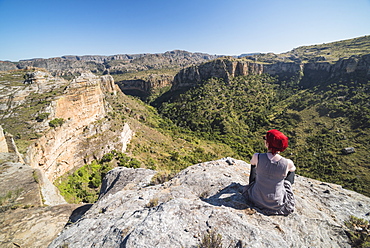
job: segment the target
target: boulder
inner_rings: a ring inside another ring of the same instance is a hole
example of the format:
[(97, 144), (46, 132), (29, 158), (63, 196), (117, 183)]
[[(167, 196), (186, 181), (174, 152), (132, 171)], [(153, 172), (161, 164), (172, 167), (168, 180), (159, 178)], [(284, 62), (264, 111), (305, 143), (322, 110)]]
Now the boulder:
[(217, 237), (224, 247), (351, 247), (343, 223), (352, 215), (360, 218), (369, 219), (370, 198), (349, 190), (344, 189), (338, 185), (325, 183), (297, 175), (293, 187), (296, 200), (296, 211), (288, 216), (268, 216), (248, 204), (241, 194), (249, 179), (250, 165), (243, 161), (229, 158), (194, 165), (185, 169), (169, 181), (158, 185), (151, 185), (151, 178), (156, 174), (153, 170), (121, 168), (117, 168), (109, 172), (104, 180), (99, 199), (77, 222), (65, 228), (62, 232), (48, 247), (59, 247), (198, 247), (205, 237)]

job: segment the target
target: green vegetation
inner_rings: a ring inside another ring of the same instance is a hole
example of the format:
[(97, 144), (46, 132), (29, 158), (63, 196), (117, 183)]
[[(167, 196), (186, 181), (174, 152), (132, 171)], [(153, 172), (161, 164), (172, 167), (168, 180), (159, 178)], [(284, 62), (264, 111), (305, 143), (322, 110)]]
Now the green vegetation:
[(252, 75), (243, 77), (237, 77), (226, 83), (221, 79), (210, 79), (198, 88), (194, 88), (181, 95), (174, 102), (168, 103), (164, 103), (159, 109), (162, 114), (171, 120), (180, 127), (187, 128), (196, 133), (203, 138), (227, 144), (241, 157), (250, 156), (254, 149), (254, 143), (251, 139), (255, 136), (254, 134), (261, 126), (265, 126), (268, 122), (267, 118), (276, 96), (274, 81), (272, 77), (265, 75)]
[(61, 126), (62, 126), (65, 121), (63, 118), (56, 118), (54, 119), (49, 122), (49, 126), (55, 128)]
[(9, 209), (16, 209), (21, 206), (16, 204), (16, 201), (18, 197), (19, 197), (24, 190), (23, 188), (20, 188), (13, 191), (8, 191), (5, 195), (1, 196), (0, 197), (0, 212), (4, 212), (8, 210)]
[[(197, 88), (193, 88), (182, 94), (171, 102), (164, 102), (159, 108), (159, 112), (178, 126), (188, 130), (201, 139), (224, 144), (231, 148), (234, 153), (234, 157), (248, 161), (254, 152), (265, 152), (263, 142), (260, 137), (268, 130), (274, 128), (281, 130), (290, 137), (290, 147), (282, 154), (294, 161), (297, 166), (297, 173), (309, 177), (338, 184), (366, 195), (370, 195), (370, 168), (369, 163), (366, 159), (366, 145), (370, 144), (369, 130), (370, 126), (370, 112), (369, 97), (370, 82), (362, 80), (347, 81), (339, 79), (320, 86), (313, 86), (308, 89), (302, 89), (298, 81), (282, 82), (265, 75), (253, 75), (231, 79), (227, 84), (221, 79), (210, 79)], [(355, 147), (356, 152), (348, 155), (343, 155), (341, 150), (346, 147)]]
[(39, 114), (36, 118), (36, 121), (41, 122), (42, 122), (48, 118), (50, 114), (51, 113), (43, 113)]
[(370, 36), (365, 36), (357, 38), (351, 39), (341, 41), (318, 45), (306, 46), (299, 47), (283, 55), (295, 55), (299, 57), (304, 61), (319, 61), (323, 59), (330, 62), (340, 60), (338, 59), (348, 58), (354, 55), (364, 55), (369, 53), (370, 47)]
[(65, 175), (58, 179), (56, 185), (67, 202), (72, 203), (78, 203), (82, 202), (87, 203), (93, 203), (97, 200), (101, 185), (103, 179), (107, 172), (117, 166), (122, 166), (130, 168), (139, 168), (141, 165), (139, 161), (134, 158), (131, 158), (124, 154), (114, 150), (110, 153), (106, 154), (99, 160), (95, 160), (90, 164), (85, 165), (78, 169)]
[(194, 133), (181, 127), (176, 126), (170, 119), (161, 117), (155, 108), (146, 104), (137, 98), (119, 94), (116, 96), (111, 96), (107, 99), (113, 107), (115, 113), (124, 113), (124, 121), (128, 123), (133, 130), (139, 130), (131, 141), (127, 150), (127, 154), (141, 162), (141, 166), (147, 168), (156, 170), (160, 173), (153, 179), (153, 183), (159, 183), (171, 178), (174, 174), (191, 165), (220, 158), (226, 156), (231, 156), (235, 154), (229, 147), (218, 142), (203, 139)]
[(351, 215), (348, 220), (344, 223), (347, 228), (348, 228), (347, 234), (351, 241), (351, 243), (352, 247), (361, 248), (370, 247), (370, 234), (369, 236), (370, 230), (370, 226), (368, 221)]
[(165, 75), (169, 75), (174, 76), (180, 71), (180, 67), (174, 67), (170, 68), (154, 69), (153, 69), (138, 71), (129, 72), (121, 74), (112, 74), (113, 79), (114, 77), (115, 82), (118, 82), (124, 80), (132, 80), (141, 79), (145, 80), (152, 74)]

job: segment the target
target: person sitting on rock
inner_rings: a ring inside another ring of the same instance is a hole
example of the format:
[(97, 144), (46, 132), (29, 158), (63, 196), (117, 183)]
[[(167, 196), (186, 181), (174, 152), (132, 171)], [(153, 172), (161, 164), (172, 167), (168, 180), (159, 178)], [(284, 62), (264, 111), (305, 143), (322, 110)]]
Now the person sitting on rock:
[(296, 168), (292, 160), (282, 157), (279, 153), (284, 151), (288, 146), (288, 138), (281, 132), (275, 129), (272, 129), (267, 132), (266, 136), (264, 136), (266, 149), (268, 149), (268, 153), (255, 153), (252, 157), (251, 162), (251, 169), (249, 181), (249, 185), (246, 186), (243, 193), (247, 200), (264, 213), (268, 215), (287, 215), (293, 212), (295, 204), (292, 188), (294, 182), (295, 172)]

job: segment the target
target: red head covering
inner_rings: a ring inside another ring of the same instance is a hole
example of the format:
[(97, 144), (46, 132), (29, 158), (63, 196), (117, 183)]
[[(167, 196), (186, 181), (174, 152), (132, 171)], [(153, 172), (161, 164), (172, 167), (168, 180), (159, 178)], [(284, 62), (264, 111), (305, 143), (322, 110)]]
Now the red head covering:
[(268, 149), (271, 150), (272, 153), (275, 154), (278, 152), (283, 152), (288, 146), (288, 137), (286, 136), (281, 132), (275, 129), (271, 129), (273, 130), (269, 130), (266, 135), (266, 140), (268, 144)]

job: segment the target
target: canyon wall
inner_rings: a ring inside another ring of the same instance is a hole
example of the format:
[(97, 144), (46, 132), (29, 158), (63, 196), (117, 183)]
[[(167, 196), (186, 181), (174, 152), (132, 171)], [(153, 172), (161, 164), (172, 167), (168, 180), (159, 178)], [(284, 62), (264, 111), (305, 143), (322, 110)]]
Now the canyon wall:
[(26, 156), (27, 162), (30, 166), (41, 170), (51, 182), (75, 167), (78, 167), (90, 162), (94, 159), (100, 158), (103, 154), (109, 152), (114, 149), (123, 151), (133, 134), (131, 130), (128, 126), (123, 124), (119, 127), (112, 128), (112, 123), (106, 120), (106, 116), (110, 110), (110, 106), (105, 100), (105, 93), (115, 94), (116, 87), (111, 76), (98, 77), (90, 73), (84, 73), (70, 83), (63, 94), (50, 105), (47, 111), (50, 112), (49, 120), (54, 120), (58, 118), (63, 123), (49, 130), (28, 148)]
[(277, 76), (282, 80), (288, 80), (294, 76), (301, 76), (303, 86), (308, 87), (312, 84), (317, 84), (329, 80), (333, 80), (337, 78), (349, 78), (354, 77), (366, 80), (370, 79), (370, 54), (360, 56), (353, 56), (347, 59), (341, 59), (334, 63), (322, 61), (311, 63), (279, 62), (273, 63), (262, 63), (225, 58), (219, 59), (182, 69), (175, 77), (173, 83), (172, 90), (196, 86), (213, 77), (222, 78), (227, 81), (232, 77), (266, 73), (273, 76)]
[(265, 64), (228, 58), (222, 58), (201, 64), (201, 65), (189, 67), (182, 70), (175, 76), (172, 88), (172, 90), (176, 90), (180, 88), (185, 88), (195, 86), (213, 77), (222, 78), (227, 81), (231, 78), (238, 76), (245, 76), (251, 74), (258, 74), (267, 73), (274, 76), (279, 75), (287, 77), (290, 77), (294, 75), (302, 69), (300, 64), (290, 63), (284, 63), (280, 62), (275, 64)]
[(140, 92), (144, 95), (146, 96), (151, 94), (155, 90), (163, 88), (163, 87), (172, 86), (172, 82), (174, 78), (173, 76), (164, 74), (161, 75), (157, 74), (151, 74), (144, 79), (124, 80), (115, 83), (118, 85), (122, 92), (126, 94), (131, 94), (129, 93), (133, 91), (135, 92), (139, 91)]

